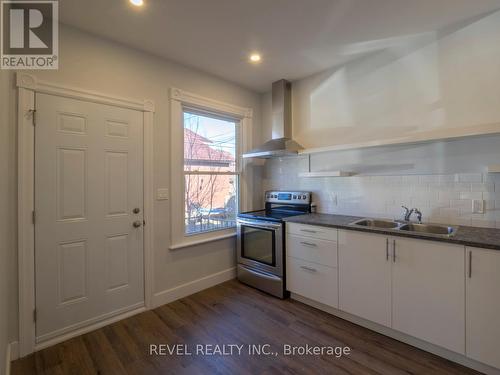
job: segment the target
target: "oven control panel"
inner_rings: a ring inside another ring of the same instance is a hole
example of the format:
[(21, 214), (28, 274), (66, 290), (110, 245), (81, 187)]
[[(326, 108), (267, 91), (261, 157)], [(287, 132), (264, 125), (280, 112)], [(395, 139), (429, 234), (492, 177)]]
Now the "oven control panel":
[(265, 201), (271, 203), (296, 204), (311, 204), (311, 193), (302, 191), (267, 191), (265, 194)]

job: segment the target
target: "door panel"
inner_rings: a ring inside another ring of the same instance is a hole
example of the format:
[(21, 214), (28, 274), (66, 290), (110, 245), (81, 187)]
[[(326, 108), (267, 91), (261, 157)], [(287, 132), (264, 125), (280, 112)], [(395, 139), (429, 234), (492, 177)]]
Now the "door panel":
[(87, 195), (87, 151), (84, 149), (57, 148), (56, 165), (57, 175), (56, 188), (57, 204), (58, 220), (61, 221), (65, 220), (84, 219), (86, 215)]
[(393, 266), (393, 328), (410, 335), (459, 353), (464, 354), (465, 332), (464, 328), (465, 324), (464, 250), (464, 246), (420, 240), (397, 238), (395, 242), (395, 262)]
[(385, 236), (342, 230), (338, 230), (339, 267), (339, 309), (389, 327), (391, 326), (391, 262), (388, 256), (387, 240)]
[[(37, 218), (35, 229), (36, 303), (37, 312), (36, 333), (38, 343), (65, 332), (141, 305), (144, 300), (143, 275), (143, 229), (131, 226), (134, 221), (143, 222), (143, 127), (142, 112), (44, 94), (36, 94), (37, 124), (35, 130), (35, 207)], [(138, 215), (133, 213), (134, 208), (140, 208)]]
[(58, 265), (60, 287), (59, 294), (59, 305), (87, 298), (88, 270), (87, 258), (88, 259), (87, 245), (86, 241), (78, 241), (70, 243), (64, 243), (59, 246)]
[(119, 215), (126, 215), (129, 210), (128, 203), (128, 161), (128, 152), (123, 152), (107, 151), (105, 154), (105, 166), (106, 184), (105, 188), (107, 213), (108, 216)]

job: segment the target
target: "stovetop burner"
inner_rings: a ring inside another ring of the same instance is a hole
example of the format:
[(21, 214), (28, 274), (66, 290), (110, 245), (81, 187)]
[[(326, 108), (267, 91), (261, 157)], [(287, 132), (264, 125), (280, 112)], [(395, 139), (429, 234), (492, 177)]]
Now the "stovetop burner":
[(311, 211), (311, 192), (294, 191), (267, 191), (265, 194), (265, 209), (240, 213), (237, 217), (242, 218), (281, 222), (284, 218), (304, 214)]

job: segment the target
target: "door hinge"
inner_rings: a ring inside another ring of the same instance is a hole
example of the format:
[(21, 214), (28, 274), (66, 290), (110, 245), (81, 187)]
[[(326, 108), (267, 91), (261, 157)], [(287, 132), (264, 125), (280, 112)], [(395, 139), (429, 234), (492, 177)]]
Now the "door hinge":
[(30, 108), (29, 113), (31, 113), (32, 118), (32, 122), (33, 126), (36, 126), (36, 109), (31, 109)]
[(36, 220), (36, 212), (34, 211), (32, 211), (32, 223), (35, 224)]
[(37, 320), (37, 311), (35, 308), (33, 311), (33, 321), (36, 322)]

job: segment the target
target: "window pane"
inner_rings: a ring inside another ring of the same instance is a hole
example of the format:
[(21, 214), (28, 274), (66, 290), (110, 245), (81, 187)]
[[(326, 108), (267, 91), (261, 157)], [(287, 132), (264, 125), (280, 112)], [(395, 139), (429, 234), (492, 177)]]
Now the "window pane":
[(187, 112), (184, 112), (184, 171), (191, 171), (222, 172), (235, 172), (236, 148), (236, 123), (228, 121)]
[(186, 234), (191, 234), (228, 228), (235, 227), (236, 212), (238, 206), (237, 202), (238, 178), (236, 175), (207, 175), (185, 175), (185, 230)]

